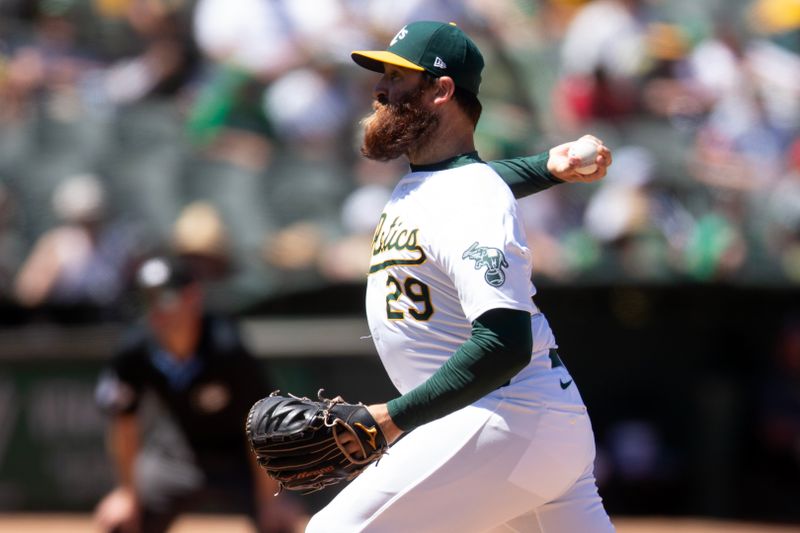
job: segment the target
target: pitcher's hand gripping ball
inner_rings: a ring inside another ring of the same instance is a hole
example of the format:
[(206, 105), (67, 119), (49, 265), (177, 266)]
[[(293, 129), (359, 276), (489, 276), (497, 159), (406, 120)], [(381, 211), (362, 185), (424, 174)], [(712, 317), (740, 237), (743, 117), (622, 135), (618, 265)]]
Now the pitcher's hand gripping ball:
[(598, 154), (598, 145), (593, 141), (585, 137), (573, 142), (572, 142), (567, 153), (571, 157), (576, 157), (581, 160), (580, 167), (575, 170), (579, 173), (586, 175), (594, 173), (597, 169), (596, 159)]
[[(389, 448), (380, 428), (364, 404), (349, 404), (340, 397), (329, 399), (323, 398), (321, 389), (318, 393), (319, 401), (293, 396), (280, 396), (277, 391), (255, 403), (250, 410), (246, 424), (247, 437), (260, 465), (273, 478), (277, 480), (282, 489), (311, 493), (340, 482), (354, 479), (368, 466), (379, 459)], [(352, 447), (352, 440), (361, 453), (351, 453), (345, 448)]]

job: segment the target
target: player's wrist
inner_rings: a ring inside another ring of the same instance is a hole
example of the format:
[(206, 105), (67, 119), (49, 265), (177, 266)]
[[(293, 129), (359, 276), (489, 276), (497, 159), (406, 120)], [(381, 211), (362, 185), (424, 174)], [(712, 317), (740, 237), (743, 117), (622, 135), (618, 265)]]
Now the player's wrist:
[(403, 432), (403, 430), (395, 424), (390, 414), (387, 404), (374, 404), (367, 407), (368, 410), (372, 416), (379, 425), (384, 436), (389, 444), (393, 443)]

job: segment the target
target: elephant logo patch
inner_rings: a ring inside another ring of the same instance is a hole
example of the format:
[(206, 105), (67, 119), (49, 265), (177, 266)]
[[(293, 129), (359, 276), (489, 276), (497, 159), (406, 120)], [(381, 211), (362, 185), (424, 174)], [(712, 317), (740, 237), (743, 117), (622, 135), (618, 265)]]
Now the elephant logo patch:
[(486, 269), (484, 277), (487, 283), (494, 287), (499, 287), (504, 284), (506, 277), (503, 269), (509, 266), (503, 252), (499, 249), (491, 247), (480, 246), (476, 240), (462, 255), (462, 259), (475, 261), (475, 270)]

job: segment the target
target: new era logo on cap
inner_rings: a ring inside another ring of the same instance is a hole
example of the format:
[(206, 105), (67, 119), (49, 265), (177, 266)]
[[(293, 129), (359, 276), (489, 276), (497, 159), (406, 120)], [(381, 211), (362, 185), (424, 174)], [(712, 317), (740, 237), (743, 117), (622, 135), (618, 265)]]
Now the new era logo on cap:
[(484, 60), (475, 43), (459, 28), (453, 23), (448, 23), (429, 21), (420, 21), (406, 24), (394, 37), (385, 51), (355, 51), (350, 55), (356, 63), (365, 68), (378, 72), (383, 72), (385, 63), (418, 71), (426, 71), (436, 77), (447, 76), (453, 79), (456, 85), (477, 95), (479, 90)]

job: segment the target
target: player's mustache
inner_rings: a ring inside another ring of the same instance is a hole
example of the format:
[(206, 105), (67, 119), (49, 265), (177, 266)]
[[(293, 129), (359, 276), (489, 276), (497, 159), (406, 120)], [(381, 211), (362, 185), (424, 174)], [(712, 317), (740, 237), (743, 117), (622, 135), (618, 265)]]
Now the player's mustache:
[(400, 113), (404, 111), (412, 111), (420, 106), (421, 91), (414, 92), (410, 92), (402, 96), (396, 102), (390, 102), (388, 96), (383, 93), (378, 94), (372, 104), (373, 111), (384, 110)]
[(372, 102), (372, 112), (364, 116), (360, 122), (362, 127), (369, 128), (371, 124), (377, 121), (394, 120), (401, 119), (405, 115), (404, 111), (409, 102), (404, 99), (404, 101), (393, 103), (389, 102), (388, 97), (381, 94)]
[(380, 94), (375, 99), (372, 104), (373, 115), (377, 112), (381, 111), (386, 112), (392, 112), (396, 113), (400, 112), (411, 103), (411, 99), (407, 96), (398, 102), (391, 103), (385, 94)]

